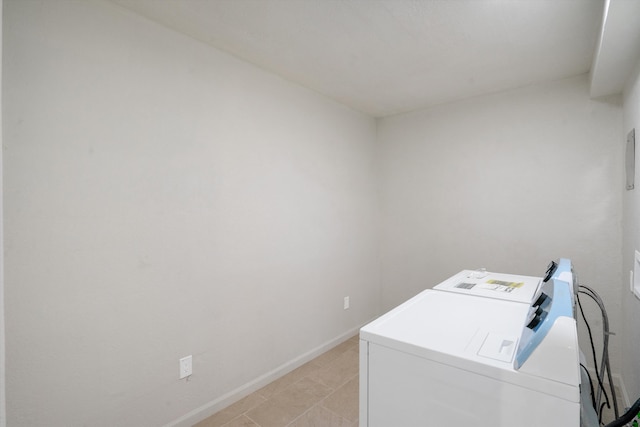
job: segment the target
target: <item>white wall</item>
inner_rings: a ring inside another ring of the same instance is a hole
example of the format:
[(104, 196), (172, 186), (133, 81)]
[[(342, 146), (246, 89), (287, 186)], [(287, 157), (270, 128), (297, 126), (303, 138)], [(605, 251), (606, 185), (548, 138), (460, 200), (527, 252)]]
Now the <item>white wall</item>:
[(623, 275), (622, 298), (622, 333), (620, 339), (622, 350), (622, 377), (630, 399), (631, 403), (640, 397), (640, 331), (640, 301), (629, 292), (629, 272), (633, 269), (634, 259), (634, 250), (640, 250), (640, 180), (638, 172), (640, 165), (640, 61), (636, 67), (625, 88), (624, 95), (624, 117), (623, 136), (619, 141), (620, 147), (625, 147), (627, 133), (635, 127), (636, 143), (636, 159), (635, 190), (626, 191), (624, 195), (623, 248)]
[[(290, 368), (324, 346), (344, 339), (378, 312), (380, 304), (377, 237), (378, 224), (374, 174), (375, 121), (241, 61), (136, 16), (112, 4), (99, 1), (8, 1), (4, 5), (4, 174), (6, 293), (7, 418), (10, 426), (136, 426), (169, 424), (190, 411), (218, 403), (228, 394), (258, 384), (251, 382), (284, 366)], [(194, 374), (189, 382), (178, 380), (178, 358), (191, 354), (194, 358)], [(342, 310), (343, 296), (351, 296), (351, 310)]]
[[(375, 121), (101, 0), (5, 1), (3, 75), (6, 345), (7, 425), (162, 425), (193, 411), (193, 420), (281, 371), (344, 337), (384, 308), (388, 308), (464, 268), (484, 266), (492, 270), (540, 275), (551, 258), (571, 257), (583, 282), (596, 288), (605, 298), (614, 331), (623, 331), (622, 371), (630, 393), (638, 394), (636, 331), (626, 325), (637, 325), (637, 302), (625, 297), (626, 275), (621, 274), (623, 159), (622, 113), (619, 104), (590, 101), (585, 76), (474, 99), (378, 121), (378, 164), (374, 164)], [(630, 247), (640, 246), (637, 216), (640, 202), (633, 192), (625, 194), (625, 241), (625, 272), (630, 268)], [(638, 74), (625, 99), (625, 130), (639, 119)], [(194, 354), (194, 374), (189, 382), (177, 381), (178, 357)], [(620, 335), (612, 338), (614, 369), (618, 373)], [(382, 231), (382, 289), (379, 285), (378, 230)], [(342, 311), (342, 296), (350, 295), (353, 308)], [(379, 225), (376, 185), (380, 190), (382, 221)]]
[[(389, 308), (465, 268), (485, 267), (491, 271), (508, 272), (541, 276), (550, 260), (562, 257), (571, 258), (582, 282), (593, 287), (602, 295), (609, 310), (613, 331), (620, 329), (621, 202), (622, 192), (621, 109), (619, 105), (589, 100), (587, 77), (582, 76), (478, 98), (381, 120), (378, 128), (382, 236), (381, 240), (383, 307)], [(596, 332), (600, 320), (593, 306), (587, 299), (585, 303)], [(612, 337), (612, 356), (616, 369), (619, 343)]]
[[(5, 340), (4, 289), (4, 267), (3, 244), (0, 244), (0, 427), (6, 427), (6, 395), (5, 380), (6, 376), (5, 371)], [(2, 204), (2, 187), (3, 165), (2, 150), (0, 150), (0, 242), (4, 242), (3, 234), (3, 214), (4, 210)], [(0, 59), (2, 56), (2, 22), (3, 0), (0, 0)], [(2, 64), (0, 61), (0, 107), (2, 104)], [(0, 114), (0, 147), (2, 147), (2, 114)]]

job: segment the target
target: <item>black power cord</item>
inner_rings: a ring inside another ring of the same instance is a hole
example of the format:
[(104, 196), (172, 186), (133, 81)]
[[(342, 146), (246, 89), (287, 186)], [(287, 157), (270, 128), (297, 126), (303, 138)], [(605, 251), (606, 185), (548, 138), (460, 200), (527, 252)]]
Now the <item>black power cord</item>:
[(640, 397), (621, 417), (606, 425), (605, 427), (622, 427), (633, 419), (640, 411)]
[(596, 405), (595, 400), (595, 395), (593, 386), (593, 382), (590, 374), (586, 367), (581, 363), (580, 362), (580, 366), (584, 371), (588, 378), (590, 387), (590, 394), (592, 402), (592, 406), (595, 408)]
[[(607, 407), (611, 407), (603, 384), (604, 378), (606, 373), (611, 393), (615, 419), (619, 417), (617, 398), (612, 377), (608, 349), (609, 338), (612, 334), (609, 329), (609, 321), (605, 306), (603, 301), (596, 291), (585, 285), (579, 285), (578, 301), (583, 318), (588, 329), (592, 347), (592, 351), (594, 356), (594, 363), (599, 384), (596, 400), (596, 404), (600, 405), (601, 392), (604, 393)], [(599, 372), (592, 338), (590, 328), (582, 310), (582, 306), (580, 305), (579, 294), (584, 294), (591, 298), (599, 307), (602, 315), (603, 327), (603, 347), (601, 363)], [(603, 405), (599, 407), (599, 421), (601, 421)]]
[[(599, 424), (600, 422), (601, 424), (602, 410), (605, 405), (610, 409), (609, 398), (607, 393), (602, 380), (602, 376), (598, 367), (598, 362), (595, 349), (591, 328), (583, 310), (579, 295), (578, 294), (577, 299), (579, 309), (586, 326), (590, 342), (596, 375), (598, 382), (599, 388), (603, 393), (605, 398), (605, 402), (601, 405), (599, 405), (600, 401), (596, 402), (595, 394), (592, 394), (592, 399), (594, 408), (597, 412)], [(579, 293), (587, 294), (587, 292), (579, 291)], [(598, 409), (598, 405), (600, 406)]]

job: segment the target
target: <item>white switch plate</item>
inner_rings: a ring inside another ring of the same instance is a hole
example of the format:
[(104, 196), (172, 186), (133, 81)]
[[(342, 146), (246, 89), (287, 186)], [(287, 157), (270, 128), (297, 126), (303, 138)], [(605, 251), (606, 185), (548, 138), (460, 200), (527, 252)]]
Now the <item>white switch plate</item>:
[(635, 296), (640, 299), (640, 252), (636, 250), (635, 253), (634, 259), (633, 282), (633, 286), (632, 290)]
[(350, 300), (349, 296), (345, 296), (347, 297), (344, 297), (344, 302), (343, 307), (345, 310), (349, 309), (350, 305)]
[(179, 379), (182, 379), (192, 375), (192, 355), (191, 355), (184, 357), (179, 360)]

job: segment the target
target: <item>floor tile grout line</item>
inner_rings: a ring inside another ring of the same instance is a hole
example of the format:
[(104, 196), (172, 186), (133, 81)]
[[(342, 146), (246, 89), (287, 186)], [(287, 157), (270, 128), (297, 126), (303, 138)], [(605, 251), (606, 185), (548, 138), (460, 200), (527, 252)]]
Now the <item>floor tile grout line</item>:
[[(317, 381), (311, 377), (311, 373), (302, 377), (288, 385), (282, 390), (274, 394), (269, 398), (267, 398), (262, 395), (260, 396), (266, 399), (266, 400), (255, 407), (268, 403), (273, 397), (284, 392), (289, 388), (297, 384), (306, 379), (310, 380), (325, 387), (330, 390), (326, 396), (316, 402), (286, 425), (285, 427), (291, 425), (314, 408), (321, 405), (321, 403), (336, 392), (341, 387), (349, 381), (351, 381), (357, 374), (351, 377), (338, 387), (334, 388)], [(256, 424), (259, 425), (256, 420), (252, 419), (248, 414), (252, 408), (239, 415), (240, 416), (244, 415)], [(334, 412), (323, 406), (323, 409), (329, 410), (332, 413), (343, 418), (343, 416)], [(328, 366), (323, 367), (319, 366), (319, 371), (328, 368)]]
[[(296, 380), (277, 392), (272, 394), (268, 397), (261, 394), (259, 395), (267, 400), (261, 403), (261, 405), (272, 399), (274, 396), (282, 393), (289, 388), (297, 384), (306, 379), (313, 381), (331, 390), (329, 394), (331, 394), (336, 391), (338, 387), (335, 388), (331, 386), (325, 384), (312, 378), (312, 373), (303, 376)], [(331, 366), (318, 366), (317, 371), (322, 371), (327, 369)], [(351, 380), (350, 377), (347, 381)]]
[[(305, 379), (308, 379), (320, 385), (329, 389), (331, 391), (325, 397), (317, 401), (301, 414), (283, 427), (291, 426), (294, 422), (310, 411), (317, 406), (327, 397), (333, 394), (337, 390), (332, 387), (326, 385), (310, 377), (310, 375), (306, 375), (302, 377), (296, 382), (291, 384), (290, 386), (294, 385), (300, 382)], [(325, 367), (320, 367), (320, 370), (325, 369)]]
[(288, 427), (290, 426), (318, 405), (318, 403), (316, 403), (309, 408), (293, 420), (284, 426), (284, 427)]
[[(273, 394), (268, 398), (261, 395), (260, 396), (266, 399), (266, 400), (239, 415), (239, 416), (234, 418), (234, 419), (244, 415), (257, 425), (262, 427), (259, 423), (248, 415), (250, 411), (258, 407), (266, 404), (268, 405), (273, 398), (278, 395), (284, 393), (288, 389), (306, 379), (308, 379), (319, 385), (325, 387), (330, 390), (328, 394), (324, 398), (319, 400), (312, 405), (300, 415), (290, 422), (283, 427), (290, 425), (303, 415), (316, 406), (325, 398), (333, 394), (337, 389), (326, 385), (310, 377), (310, 375), (306, 375), (288, 385), (283, 389), (278, 392)], [(321, 370), (325, 368), (320, 367)]]
[[(333, 351), (338, 347), (343, 346), (343, 348), (323, 364), (315, 362), (315, 370), (299, 378), (276, 393), (273, 393), (268, 397), (256, 390), (253, 394), (264, 400), (248, 408), (220, 426), (223, 427), (244, 416), (256, 425), (262, 427), (258, 422), (247, 414), (253, 410), (272, 401), (275, 396), (304, 380), (308, 379), (328, 389), (328, 394), (316, 402), (301, 414), (285, 426), (291, 425), (314, 408), (319, 407), (337, 416), (346, 421), (351, 423), (355, 422), (322, 405), (325, 400), (334, 394), (341, 388), (358, 376), (358, 373), (351, 376), (337, 386), (332, 387), (311, 377), (314, 373), (330, 369), (335, 362), (349, 352), (352, 351), (358, 352), (359, 348), (356, 338), (359, 336), (356, 335), (344, 341), (333, 348), (306, 363), (312, 363), (327, 353)], [(292, 371), (279, 378), (282, 378), (294, 371)]]
[(250, 420), (255, 424), (260, 427), (262, 427), (257, 421), (252, 418), (246, 413), (241, 415), (242, 416), (244, 416)]
[(243, 416), (245, 416), (250, 419), (256, 424), (259, 424), (249, 417), (248, 413), (259, 406), (267, 402), (268, 400), (267, 398), (256, 392), (253, 393), (255, 393), (264, 400), (254, 405), (249, 407), (244, 411), (240, 413), (227, 422), (222, 425), (221, 427), (225, 427), (227, 425), (231, 422)]
[(346, 420), (351, 423), (355, 422), (355, 420), (351, 420), (342, 415), (323, 405), (321, 404), (341, 388), (354, 379), (359, 376), (359, 373), (358, 373), (349, 378), (346, 382), (339, 387), (333, 392), (327, 396), (319, 402), (318, 401), (318, 405), (322, 405), (323, 409), (324, 409)]
[[(354, 421), (355, 420), (351, 420), (340, 414), (330, 409), (325, 406), (322, 406), (323, 409), (330, 412), (335, 415), (349, 422), (349, 423), (353, 423)], [(318, 403), (319, 406), (322, 403)]]
[[(317, 402), (310, 407), (304, 412), (293, 420), (283, 427), (289, 427), (293, 425), (296, 421), (300, 419), (305, 415), (312, 410), (317, 407), (321, 407), (322, 409), (327, 411), (351, 423), (355, 420), (350, 420), (321, 404), (327, 399), (327, 398), (335, 393), (339, 388), (338, 387), (329, 394), (322, 399)], [(354, 378), (352, 377), (349, 381)]]
[(331, 393), (329, 393), (326, 397), (321, 400), (323, 400), (327, 399), (327, 398), (337, 392), (340, 388), (344, 386), (349, 382), (355, 378), (360, 374), (358, 373), (356, 373), (334, 389), (333, 389)]
[[(317, 407), (322, 407), (322, 409), (326, 410), (339, 417), (351, 423), (354, 421), (350, 420), (321, 404), (331, 396), (334, 395), (338, 390), (359, 375), (359, 373), (357, 373), (347, 379), (342, 383), (336, 387), (332, 387), (317, 381), (310, 376), (313, 374), (309, 374), (299, 379), (296, 383), (308, 378), (309, 379), (328, 388), (330, 391), (327, 395), (315, 403), (304, 412), (286, 425), (288, 426), (292, 425), (298, 420), (313, 409)], [(335, 357), (325, 366), (318, 366), (319, 371), (330, 369), (332, 363), (339, 359), (340, 357), (345, 355), (347, 352), (352, 350), (350, 347)]]

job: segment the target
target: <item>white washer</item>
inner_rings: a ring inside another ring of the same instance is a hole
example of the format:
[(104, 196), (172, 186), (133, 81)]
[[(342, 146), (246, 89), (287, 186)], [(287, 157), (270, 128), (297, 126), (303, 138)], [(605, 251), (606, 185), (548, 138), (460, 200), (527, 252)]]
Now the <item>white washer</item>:
[(546, 291), (554, 296), (545, 302), (543, 318), (534, 329), (526, 327), (531, 317), (529, 304), (517, 304), (501, 299), (485, 298), (435, 290), (427, 290), (362, 328), (360, 334), (360, 427), (400, 427), (472, 425), (476, 427), (520, 426), (525, 427), (551, 426), (579, 427), (580, 403), (577, 336), (575, 321), (565, 306), (570, 305), (569, 291), (563, 282), (558, 282)]

